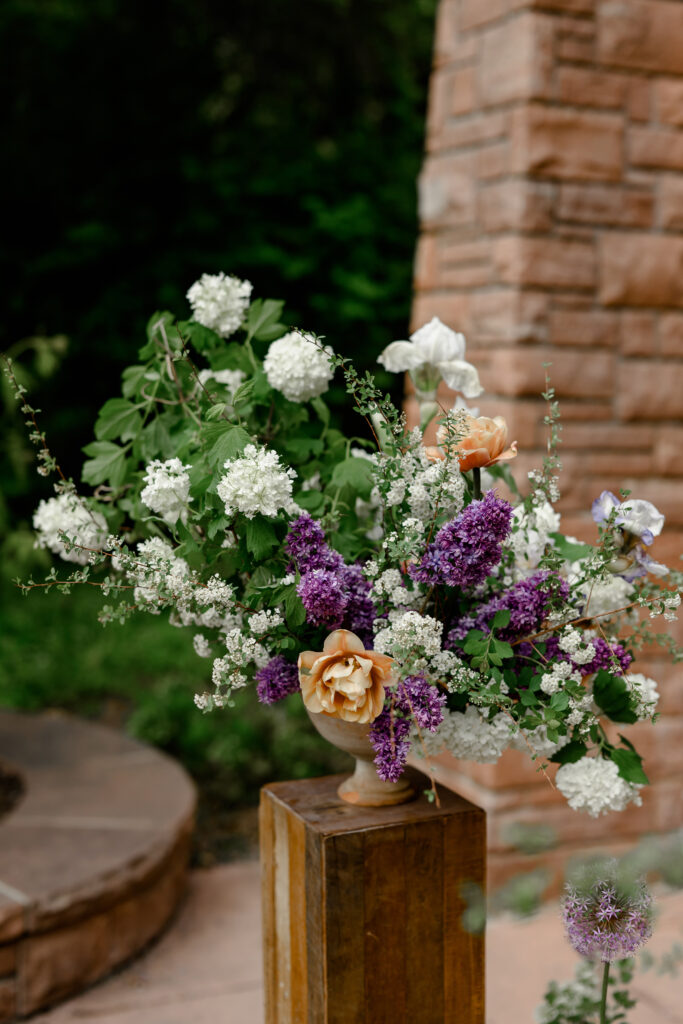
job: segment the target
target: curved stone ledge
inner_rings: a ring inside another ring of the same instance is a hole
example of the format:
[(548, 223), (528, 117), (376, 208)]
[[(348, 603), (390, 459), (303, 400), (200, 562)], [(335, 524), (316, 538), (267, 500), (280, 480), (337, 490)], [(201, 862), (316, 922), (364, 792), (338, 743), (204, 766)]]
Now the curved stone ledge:
[(142, 949), (166, 925), (184, 889), (195, 806), (195, 789), (184, 771), (173, 760), (115, 731), (60, 713), (28, 715), (0, 710), (0, 751), (4, 760), (22, 776), (26, 789), (22, 800), (0, 823), (0, 1024), (25, 1017), (92, 984)]

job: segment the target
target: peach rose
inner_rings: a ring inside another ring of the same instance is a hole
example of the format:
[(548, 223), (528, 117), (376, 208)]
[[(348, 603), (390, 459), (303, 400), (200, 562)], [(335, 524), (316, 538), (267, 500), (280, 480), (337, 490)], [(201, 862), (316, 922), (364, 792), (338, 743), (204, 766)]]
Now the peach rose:
[[(485, 468), (498, 462), (512, 460), (517, 454), (517, 441), (513, 442), (508, 446), (508, 427), (503, 417), (488, 418), (467, 416), (468, 433), (452, 449), (459, 459), (461, 472), (477, 468)], [(436, 439), (442, 443), (445, 437), (441, 427)], [(428, 457), (434, 458), (432, 448), (428, 453)]]
[(299, 679), (304, 703), (309, 712), (320, 713), (347, 721), (370, 723), (382, 712), (386, 685), (393, 681), (394, 659), (371, 650), (365, 650), (363, 643), (353, 632), (339, 628), (325, 639), (322, 652), (303, 651), (298, 658)]

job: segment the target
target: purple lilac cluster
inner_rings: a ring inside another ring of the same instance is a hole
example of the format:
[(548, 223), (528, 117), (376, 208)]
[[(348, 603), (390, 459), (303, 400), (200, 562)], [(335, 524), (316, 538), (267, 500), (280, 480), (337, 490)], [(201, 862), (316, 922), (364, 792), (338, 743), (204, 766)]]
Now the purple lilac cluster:
[(357, 633), (364, 643), (372, 639), (372, 625), (378, 614), (369, 596), (371, 585), (364, 577), (360, 565), (346, 565), (341, 555), (329, 547), (320, 524), (308, 514), (303, 514), (292, 524), (286, 540), (286, 551), (293, 560), (293, 566), (301, 575), (297, 590), (305, 609), (309, 624), (335, 629), (343, 626)]
[(567, 884), (567, 894), (563, 902), (562, 913), (567, 936), (574, 949), (582, 956), (593, 959), (597, 957), (604, 962), (610, 962), (632, 956), (652, 935), (652, 898), (643, 880), (621, 886), (616, 880), (616, 868), (609, 870), (606, 878), (597, 880), (589, 887), (577, 887)]
[(266, 704), (273, 704), (298, 691), (299, 687), (299, 682), (297, 665), (289, 661), (282, 655), (276, 655), (262, 668), (254, 675), (257, 683), (257, 697), (260, 702)]
[(495, 613), (500, 610), (509, 610), (511, 614), (508, 626), (497, 631), (497, 636), (504, 640), (512, 641), (524, 636), (537, 632), (550, 610), (553, 596), (565, 601), (569, 593), (569, 585), (559, 575), (548, 570), (543, 570), (516, 583), (491, 599), (481, 607), (475, 617), (469, 616), (461, 618), (448, 635), (447, 646), (452, 647), (456, 641), (465, 638), (469, 630), (476, 629), (488, 632)]
[(428, 682), (422, 674), (402, 679), (391, 694), (389, 703), (371, 725), (369, 737), (375, 751), (374, 761), (379, 777), (386, 781), (397, 782), (404, 770), (410, 746), (409, 734), (412, 720), (422, 729), (434, 732), (443, 720), (443, 710), (447, 695)]
[[(591, 637), (590, 641), (595, 650), (595, 656), (591, 661), (585, 664), (575, 664), (572, 660), (570, 655), (560, 649), (557, 637), (552, 636), (545, 640), (545, 656), (548, 660), (555, 661), (559, 660), (572, 662), (573, 668), (579, 671), (582, 676), (591, 675), (598, 672), (602, 669), (614, 673), (616, 669), (615, 659), (619, 666), (622, 674), (626, 673), (633, 659), (632, 655), (621, 645), (617, 643), (610, 643), (602, 637)], [(520, 654), (526, 656), (532, 653), (530, 645), (522, 644), (520, 648)], [(528, 651), (524, 650), (528, 647)]]
[(507, 502), (496, 497), (494, 491), (488, 491), (483, 499), (471, 502), (456, 518), (442, 526), (434, 540), (428, 547), (419, 565), (410, 567), (409, 572), (414, 579), (427, 584), (444, 584), (463, 588), (472, 587), (482, 583), (501, 559), (501, 545), (509, 534), (513, 507)]

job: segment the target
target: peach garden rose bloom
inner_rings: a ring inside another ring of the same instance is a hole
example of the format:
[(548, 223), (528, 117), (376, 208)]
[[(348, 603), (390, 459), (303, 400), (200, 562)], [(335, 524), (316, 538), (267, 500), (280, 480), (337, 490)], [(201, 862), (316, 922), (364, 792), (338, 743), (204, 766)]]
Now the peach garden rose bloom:
[(304, 703), (309, 712), (320, 713), (347, 721), (370, 724), (381, 713), (384, 704), (385, 686), (394, 681), (394, 659), (371, 650), (366, 650), (361, 640), (353, 632), (339, 628), (326, 637), (322, 652), (305, 651), (300, 654), (298, 661), (299, 679)]
[[(491, 466), (498, 462), (512, 460), (517, 454), (517, 441), (508, 444), (508, 429), (504, 418), (499, 416), (495, 418), (466, 416), (467, 434), (451, 450), (457, 455), (463, 472), (476, 468), (483, 468)], [(443, 441), (443, 432), (441, 429), (437, 434), (437, 441)]]

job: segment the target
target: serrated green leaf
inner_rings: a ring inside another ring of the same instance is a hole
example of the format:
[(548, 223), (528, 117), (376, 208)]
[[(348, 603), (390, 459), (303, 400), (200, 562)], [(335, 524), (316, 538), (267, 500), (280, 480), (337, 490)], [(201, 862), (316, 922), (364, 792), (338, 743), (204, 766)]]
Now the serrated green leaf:
[(613, 675), (603, 669), (599, 671), (593, 683), (593, 697), (595, 702), (612, 721), (630, 723), (637, 721), (637, 717), (631, 707), (631, 702), (628, 687), (624, 679)]
[(538, 699), (533, 692), (528, 690), (523, 690), (520, 695), (520, 701), (523, 706), (528, 707), (536, 706), (538, 703)]
[(197, 352), (203, 353), (209, 350), (219, 347), (223, 344), (223, 339), (216, 332), (193, 320), (179, 322), (174, 329), (176, 336), (180, 335), (184, 341), (189, 341)]
[(101, 409), (95, 425), (95, 435), (98, 440), (112, 440), (119, 438), (125, 441), (136, 437), (142, 426), (142, 418), (134, 405), (125, 399), (121, 398), (115, 398), (106, 402)]
[(226, 408), (226, 403), (215, 402), (204, 415), (204, 420), (208, 422), (218, 421), (225, 418)]
[(316, 438), (294, 438), (286, 442), (285, 449), (288, 454), (291, 454), (294, 459), (301, 460), (305, 459), (311, 455), (317, 455), (321, 454), (324, 448), (324, 442)]
[(219, 531), (227, 529), (233, 518), (219, 515), (212, 518), (207, 527), (207, 535), (209, 539), (214, 539), (216, 535)]
[(314, 490), (303, 492), (298, 492), (295, 500), (297, 504), (310, 513), (315, 514), (319, 513), (324, 509), (326, 502), (325, 496), (321, 492)]
[(130, 398), (138, 393), (140, 388), (143, 384), (146, 367), (141, 365), (133, 365), (126, 368), (122, 374), (122, 393), (125, 398)]
[(499, 609), (495, 614), (490, 625), (492, 629), (497, 629), (506, 627), (509, 623), (511, 618), (511, 611), (508, 609)]
[[(260, 338), (261, 333), (278, 321), (284, 305), (284, 301), (268, 299), (256, 299), (250, 306), (246, 321), (247, 335), (247, 340), (254, 338)], [(261, 340), (275, 340), (265, 338)], [(286, 333), (286, 327), (282, 333)]]
[(123, 483), (126, 473), (126, 449), (108, 441), (95, 441), (83, 448), (84, 453), (93, 457), (83, 464), (82, 473), (82, 480), (93, 487), (108, 481), (112, 487), (119, 487)]
[(350, 457), (336, 464), (332, 473), (331, 486), (337, 489), (348, 487), (363, 498), (368, 498), (374, 485), (374, 480), (372, 472), (372, 463), (366, 459), (355, 457)]
[(236, 409), (245, 404), (252, 398), (256, 384), (252, 378), (243, 382), (236, 390), (232, 398), (232, 406)]
[(549, 705), (553, 710), (558, 711), (566, 710), (569, 706), (569, 696), (564, 692), (558, 692), (553, 694), (550, 700)]
[(562, 764), (575, 763), (586, 755), (587, 751), (587, 746), (583, 741), (572, 740), (553, 755), (550, 760), (555, 763)]
[(306, 615), (304, 607), (296, 591), (296, 585), (292, 584), (286, 588), (286, 592), (283, 601), (285, 612), (286, 621), (290, 628), (295, 628), (302, 625), (306, 619)]
[(181, 542), (178, 552), (179, 556), (184, 557), (200, 549), (199, 548), (197, 541), (187, 526), (179, 519), (175, 525), (175, 530), (178, 537)]
[(245, 535), (247, 550), (254, 556), (255, 560), (260, 561), (267, 557), (279, 543), (278, 538), (273, 525), (261, 516), (257, 516), (250, 520), (246, 520)]
[(642, 758), (634, 751), (629, 749), (615, 748), (611, 749), (610, 754), (611, 759), (617, 766), (619, 770), (619, 776), (625, 780), (632, 783), (645, 785), (649, 784), (649, 780), (642, 767)]
[(246, 445), (252, 443), (250, 435), (241, 427), (234, 425), (230, 425), (226, 423), (207, 453), (207, 461), (211, 467), (222, 467), (226, 460), (237, 458), (243, 451)]
[(505, 641), (493, 639), (490, 645), (490, 651), (495, 653), (502, 659), (514, 657), (514, 651), (511, 645)]
[(562, 557), (571, 562), (585, 558), (591, 554), (594, 549), (591, 545), (569, 541), (562, 533), (554, 532), (548, 535), (554, 542), (555, 548)]

